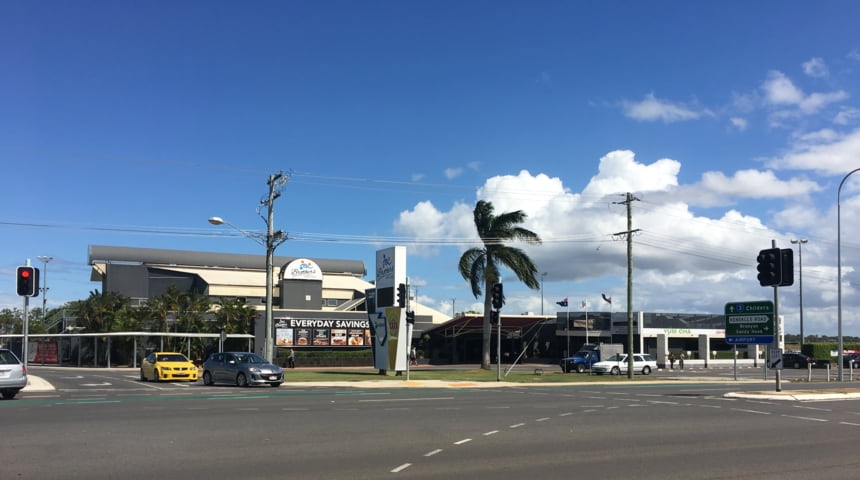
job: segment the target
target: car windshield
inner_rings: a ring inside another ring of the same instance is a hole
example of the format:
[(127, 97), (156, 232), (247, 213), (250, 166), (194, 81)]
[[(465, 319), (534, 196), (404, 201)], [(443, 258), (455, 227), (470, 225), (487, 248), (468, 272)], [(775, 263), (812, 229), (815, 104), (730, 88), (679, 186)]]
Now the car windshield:
[(625, 359), (626, 355), (622, 354), (615, 354), (607, 359), (607, 361), (621, 361)]
[(158, 355), (157, 361), (162, 362), (186, 362), (188, 361), (184, 355), (178, 354), (168, 354), (164, 355)]
[(574, 353), (573, 357), (576, 358), (586, 358), (589, 354), (590, 356), (590, 352), (581, 351), (579, 352)]
[(258, 355), (253, 353), (247, 354), (237, 354), (236, 359), (238, 363), (257, 364), (263, 364), (268, 362), (264, 358)]

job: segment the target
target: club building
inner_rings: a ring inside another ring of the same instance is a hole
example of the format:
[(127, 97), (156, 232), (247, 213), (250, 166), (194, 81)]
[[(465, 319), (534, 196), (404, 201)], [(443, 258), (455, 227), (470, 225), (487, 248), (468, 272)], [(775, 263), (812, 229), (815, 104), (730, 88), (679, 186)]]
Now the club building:
[[(274, 261), (273, 306), (276, 346), (302, 348), (368, 348), (369, 340), (366, 292), (375, 288), (374, 283), (365, 279), (368, 273), (363, 261), (275, 256)], [(88, 253), (92, 281), (100, 282), (103, 292), (116, 292), (130, 298), (134, 306), (164, 294), (171, 286), (182, 292), (198, 292), (214, 300), (240, 298), (259, 311), (255, 331), (262, 331), (265, 296), (265, 256), (253, 255), (92, 245)], [(587, 343), (627, 343), (627, 312), (582, 312), (560, 311), (553, 315), (511, 315), (502, 313), (502, 358), (555, 360)], [(633, 312), (634, 349), (654, 354), (662, 364), (668, 351), (708, 352), (731, 349), (725, 342), (725, 320), (723, 315)], [(412, 339), (426, 338), (425, 358), (437, 363), (481, 361), (482, 314), (460, 313), (453, 317), (412, 301), (416, 321)], [(753, 345), (742, 348), (743, 355), (753, 357), (757, 349)], [(496, 356), (494, 340), (492, 358)]]

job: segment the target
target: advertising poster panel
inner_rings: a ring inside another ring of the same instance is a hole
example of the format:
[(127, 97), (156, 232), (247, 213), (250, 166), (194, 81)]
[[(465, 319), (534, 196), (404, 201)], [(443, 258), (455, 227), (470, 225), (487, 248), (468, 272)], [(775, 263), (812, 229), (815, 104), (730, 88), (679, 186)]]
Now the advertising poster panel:
[(276, 346), (281, 347), (303, 346), (334, 347), (341, 347), (370, 346), (370, 322), (366, 320), (326, 319), (306, 319), (286, 317), (276, 319)]

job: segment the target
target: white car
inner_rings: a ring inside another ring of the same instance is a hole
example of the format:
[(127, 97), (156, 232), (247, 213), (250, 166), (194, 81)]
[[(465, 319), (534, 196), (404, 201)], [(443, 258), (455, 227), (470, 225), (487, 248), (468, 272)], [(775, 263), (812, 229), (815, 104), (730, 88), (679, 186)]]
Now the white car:
[[(606, 373), (615, 375), (626, 374), (628, 367), (627, 354), (615, 354), (604, 361), (596, 362), (592, 367), (592, 371), (598, 374), (602, 374)], [(655, 358), (649, 354), (641, 354), (633, 353), (633, 365), (634, 373), (641, 373), (648, 376), (657, 366)]]
[(18, 392), (26, 386), (28, 381), (26, 369), (14, 353), (7, 349), (0, 349), (0, 394), (5, 399), (13, 399)]

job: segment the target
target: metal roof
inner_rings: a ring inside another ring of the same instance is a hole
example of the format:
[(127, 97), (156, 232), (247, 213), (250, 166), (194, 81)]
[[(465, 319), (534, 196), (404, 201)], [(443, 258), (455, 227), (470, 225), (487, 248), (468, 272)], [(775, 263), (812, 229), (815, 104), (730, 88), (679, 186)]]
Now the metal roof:
[[(265, 270), (265, 255), (235, 254), (192, 251), (110, 246), (90, 245), (88, 249), (88, 264), (93, 265), (99, 263), (138, 263), (148, 265), (232, 268)], [(310, 258), (326, 273), (342, 273), (360, 276), (368, 275), (363, 261), (354, 260), (326, 259), (318, 259)], [(273, 263), (282, 267), (297, 259), (307, 257), (293, 257), (275, 256)]]

